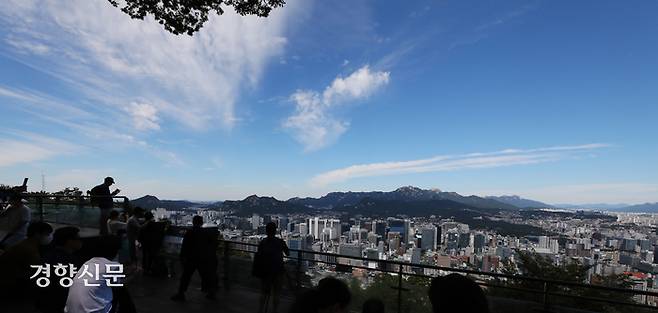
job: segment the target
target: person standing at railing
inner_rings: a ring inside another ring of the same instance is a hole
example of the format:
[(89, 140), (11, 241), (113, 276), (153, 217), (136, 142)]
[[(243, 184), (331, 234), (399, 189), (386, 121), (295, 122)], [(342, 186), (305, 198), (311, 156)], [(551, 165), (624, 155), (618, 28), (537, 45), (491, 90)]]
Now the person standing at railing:
[(31, 211), (29, 207), (25, 205), (23, 197), (18, 193), (15, 193), (10, 196), (10, 203), (6, 210), (0, 212), (0, 225), (2, 225), (2, 230), (4, 234), (0, 238), (0, 249), (5, 249), (17, 244), (27, 238), (27, 232), (28, 226), (31, 220)]
[(216, 240), (210, 232), (206, 231), (202, 228), (203, 220), (201, 216), (197, 215), (193, 217), (193, 227), (185, 233), (182, 244), (180, 258), (183, 266), (183, 270), (178, 291), (175, 295), (171, 297), (172, 300), (181, 302), (185, 301), (185, 293), (189, 285), (192, 276), (197, 270), (201, 276), (202, 284), (202, 290), (206, 292), (206, 298), (211, 299), (215, 299), (216, 284), (215, 280), (216, 246)]
[(136, 240), (137, 242), (139, 232), (143, 222), (144, 210), (140, 207), (135, 207), (130, 217), (127, 222), (127, 231), (128, 247), (129, 251), (130, 261), (133, 266), (137, 266), (137, 253)]
[(283, 255), (289, 256), (289, 249), (284, 240), (276, 237), (277, 225), (273, 222), (269, 222), (266, 226), (266, 231), (267, 237), (260, 242), (254, 260), (252, 274), (261, 279), (261, 295), (260, 299), (259, 312), (267, 312), (267, 307), (269, 303), (269, 298), (272, 297), (272, 312), (277, 312), (279, 301), (279, 296), (285, 273)]
[(113, 208), (114, 203), (112, 197), (117, 195), (120, 191), (119, 189), (115, 189), (112, 193), (109, 187), (115, 183), (114, 179), (111, 177), (106, 177), (103, 183), (91, 189), (90, 193), (92, 198), (92, 204), (96, 205), (100, 209), (99, 226), (99, 230), (101, 235), (107, 235), (108, 231), (106, 223)]

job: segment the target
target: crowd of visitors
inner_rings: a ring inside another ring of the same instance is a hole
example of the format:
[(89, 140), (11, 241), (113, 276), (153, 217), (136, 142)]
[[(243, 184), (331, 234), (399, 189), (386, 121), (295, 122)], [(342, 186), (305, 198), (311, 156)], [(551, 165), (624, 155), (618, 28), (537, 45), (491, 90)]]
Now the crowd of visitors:
[[(64, 226), (54, 229), (50, 224), (40, 221), (31, 221), (31, 213), (21, 192), (11, 194), (4, 209), (0, 210), (0, 227), (6, 231), (0, 240), (0, 312), (2, 305), (13, 301), (32, 300), (40, 313), (135, 313), (137, 309), (124, 283), (127, 279), (122, 265), (135, 267), (134, 275), (159, 276), (168, 269), (158, 256), (163, 243), (165, 223), (155, 221), (153, 214), (138, 207), (133, 208), (130, 213), (113, 210), (112, 197), (120, 191), (109, 192), (109, 188), (115, 180), (108, 176), (102, 184), (92, 189), (92, 199), (101, 211), (100, 236), (81, 239), (80, 229), (74, 226)], [(180, 256), (182, 267), (178, 290), (171, 300), (184, 303), (192, 275), (197, 271), (201, 277), (201, 288), (207, 299), (214, 300), (218, 289), (217, 260), (218, 233), (216, 228), (204, 228), (202, 216), (193, 216), (192, 227), (186, 231), (182, 241)], [(259, 313), (278, 312), (283, 283), (288, 279), (283, 258), (291, 253), (284, 240), (277, 236), (277, 225), (271, 222), (266, 225), (266, 236), (259, 244), (254, 257), (252, 274), (261, 281)], [(459, 311), (481, 313), (489, 313), (487, 298), (478, 284), (463, 275), (452, 274), (432, 279), (428, 294), (434, 313)], [(290, 313), (346, 313), (352, 300), (351, 292), (344, 282), (336, 278), (328, 277), (320, 280), (316, 287), (303, 291), (295, 290), (298, 296), (289, 309)], [(362, 313), (384, 313), (386, 309), (383, 300), (374, 298), (363, 302)], [(38, 274), (46, 274), (55, 280), (47, 283)], [(138, 252), (140, 248), (142, 253), (140, 269)]]

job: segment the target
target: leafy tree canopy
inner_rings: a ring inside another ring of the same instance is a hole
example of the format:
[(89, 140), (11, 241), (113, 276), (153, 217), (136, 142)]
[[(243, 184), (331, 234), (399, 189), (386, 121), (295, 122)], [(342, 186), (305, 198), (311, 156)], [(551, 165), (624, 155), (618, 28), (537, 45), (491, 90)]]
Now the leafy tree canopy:
[(224, 12), (223, 7), (231, 6), (239, 15), (254, 15), (262, 17), (267, 17), (272, 9), (283, 6), (286, 0), (108, 0), (111, 4), (130, 16), (135, 19), (141, 19), (150, 14), (168, 31), (176, 35), (185, 33), (191, 36), (195, 32), (199, 30), (208, 19), (209, 13), (215, 13), (221, 16)]

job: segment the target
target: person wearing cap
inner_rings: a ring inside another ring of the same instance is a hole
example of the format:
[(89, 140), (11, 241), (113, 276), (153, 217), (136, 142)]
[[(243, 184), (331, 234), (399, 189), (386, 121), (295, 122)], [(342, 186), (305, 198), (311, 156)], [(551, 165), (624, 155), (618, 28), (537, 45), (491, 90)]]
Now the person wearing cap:
[(107, 221), (111, 212), (113, 208), (113, 199), (112, 197), (117, 195), (120, 191), (119, 189), (115, 189), (112, 193), (109, 187), (115, 183), (114, 179), (111, 177), (106, 177), (103, 183), (91, 189), (90, 193), (92, 197), (92, 202), (98, 206), (100, 210), (99, 226), (99, 230), (101, 235), (108, 235)]
[(0, 239), (0, 247), (8, 248), (17, 244), (27, 238), (27, 232), (28, 226), (31, 220), (31, 211), (29, 207), (25, 205), (23, 197), (20, 194), (16, 193), (10, 196), (10, 203), (7, 209), (1, 212), (0, 213), (0, 226), (4, 233)]

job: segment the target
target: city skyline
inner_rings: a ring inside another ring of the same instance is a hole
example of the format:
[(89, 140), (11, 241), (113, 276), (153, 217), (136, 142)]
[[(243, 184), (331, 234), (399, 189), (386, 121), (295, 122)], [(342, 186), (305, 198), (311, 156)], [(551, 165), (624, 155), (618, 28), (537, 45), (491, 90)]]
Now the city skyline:
[(73, 185), (86, 190), (112, 175), (123, 193), (131, 198), (151, 194), (164, 199), (214, 200), (241, 199), (252, 194), (286, 199), (297, 196), (321, 196), (332, 191), (388, 191), (407, 185), (453, 191), (466, 195), (516, 195), (548, 203), (641, 203), (658, 201), (657, 122), (658, 111), (656, 81), (658, 43), (654, 35), (658, 29), (653, 15), (658, 4), (588, 3), (511, 1), (488, 8), (453, 1), (441, 2), (425, 1), (412, 4), (359, 2), (329, 4), (316, 1), (290, 1), (266, 19), (227, 14), (212, 18), (194, 37), (170, 35), (151, 19), (132, 20), (105, 1), (73, 1), (69, 2), (12, 0), (0, 3), (0, 27), (4, 34), (0, 51), (0, 142), (0, 183), (15, 184), (29, 176), (31, 189), (40, 190), (42, 173), (49, 192)]

